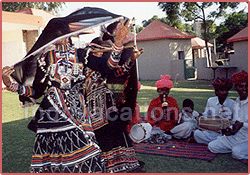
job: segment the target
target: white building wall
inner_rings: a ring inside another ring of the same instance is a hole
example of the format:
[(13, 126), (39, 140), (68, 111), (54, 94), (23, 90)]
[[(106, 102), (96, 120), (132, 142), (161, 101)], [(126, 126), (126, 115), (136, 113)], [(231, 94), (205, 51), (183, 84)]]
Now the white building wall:
[(170, 65), (169, 52), (168, 43), (164, 40), (153, 40), (149, 41), (141, 41), (137, 42), (138, 48), (144, 47), (144, 52), (138, 59), (139, 79), (142, 80), (155, 80), (159, 79), (160, 75), (168, 74), (172, 73), (170, 71)]
[[(172, 40), (166, 39), (159, 39), (161, 40), (139, 41), (137, 42), (138, 48), (144, 47), (144, 52), (138, 59), (139, 76), (140, 80), (158, 80), (160, 77), (160, 75), (164, 75), (169, 74), (173, 79), (177, 73), (182, 72), (184, 68), (182, 64), (182, 66), (175, 66), (179, 64), (178, 55), (178, 51), (184, 51), (185, 59), (192, 59), (191, 39), (170, 39)], [(178, 78), (180, 79), (184, 79), (184, 75), (180, 75)], [(178, 63), (172, 63), (173, 59), (174, 60), (178, 61)]]
[[(231, 77), (234, 73), (239, 72), (243, 70), (247, 72), (248, 72), (248, 41), (241, 41), (239, 42), (234, 42), (234, 50), (235, 50), (234, 54), (230, 54), (229, 56), (230, 60), (230, 64), (229, 66), (233, 67), (229, 69), (228, 70), (228, 78), (232, 78)], [(226, 70), (222, 68), (218, 68), (220, 69), (216, 69), (215, 73), (216, 77), (226, 77)], [(235, 67), (237, 68), (234, 68)]]
[[(234, 42), (234, 47), (235, 53), (231, 55), (230, 56), (230, 65), (233, 65), (237, 67), (238, 68), (234, 71), (240, 71), (244, 70), (248, 72), (248, 41), (242, 41), (240, 42)], [(235, 72), (230, 72), (230, 74), (234, 73)]]
[(6, 22), (2, 22), (2, 32), (6, 31), (21, 30), (39, 30), (39, 27), (41, 26), (33, 25), (22, 24), (12, 23)]
[(2, 39), (2, 67), (7, 66), (11, 66), (22, 59), (24, 54), (25, 48), (23, 48), (23, 37), (22, 30), (17, 30), (15, 31), (7, 32), (3, 32)]
[(26, 50), (26, 46), (25, 42), (27, 42), (25, 38), (24, 40), (23, 34), (23, 30), (32, 31), (38, 31), (40, 26), (22, 24), (12, 23), (7, 22), (3, 22), (2, 25), (2, 67), (7, 66), (7, 65), (10, 66), (16, 63), (22, 59), (27, 52)]
[[(197, 73), (197, 79), (202, 80), (212, 80), (214, 75), (213, 72), (212, 68), (207, 68), (207, 58), (198, 58), (196, 59)], [(217, 69), (216, 72), (218, 71)]]

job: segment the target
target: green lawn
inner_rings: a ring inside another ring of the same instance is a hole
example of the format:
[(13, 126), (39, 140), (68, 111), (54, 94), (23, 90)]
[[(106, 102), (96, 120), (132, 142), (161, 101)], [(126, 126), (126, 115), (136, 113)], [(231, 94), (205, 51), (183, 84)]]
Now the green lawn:
[[(20, 107), (17, 95), (13, 93), (5, 91), (2, 91), (2, 169), (3, 173), (28, 173), (29, 169), (34, 141), (35, 133), (27, 129), (27, 125), (37, 108), (37, 105), (28, 109), (24, 109)], [(145, 162), (146, 164), (144, 168), (148, 173), (248, 173), (248, 166), (232, 158), (230, 154), (219, 154), (213, 161), (209, 162), (202, 160), (170, 157), (145, 154), (137, 154), (139, 159)], [(169, 96), (175, 97), (180, 108), (184, 99), (189, 98), (193, 100), (195, 105), (195, 111), (203, 112), (206, 102), (208, 98), (215, 95), (210, 81), (179, 81), (174, 83), (174, 87), (171, 91)], [(155, 81), (141, 81), (142, 87), (138, 94), (137, 100), (141, 107), (141, 116), (144, 116), (150, 101), (158, 96), (155, 86)], [(232, 88), (228, 96), (235, 100), (238, 95)]]

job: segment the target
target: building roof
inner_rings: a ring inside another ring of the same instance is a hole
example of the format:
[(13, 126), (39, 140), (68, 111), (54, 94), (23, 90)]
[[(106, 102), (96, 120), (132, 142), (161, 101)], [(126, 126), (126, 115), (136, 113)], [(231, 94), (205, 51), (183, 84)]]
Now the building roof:
[(30, 8), (28, 9), (24, 9), (15, 11), (15, 13), (27, 14), (35, 16), (41, 16), (43, 19), (44, 25), (43, 23), (44, 27), (43, 25), (44, 28), (47, 24), (49, 20), (50, 21), (52, 18), (59, 17), (57, 16), (52, 14), (46, 11), (38, 9)]
[(57, 16), (49, 12), (39, 9), (31, 8), (27, 8), (29, 9), (23, 9), (15, 11), (15, 13), (20, 13), (33, 15), (37, 16), (41, 16), (41, 14), (45, 14), (45, 13), (55, 17), (57, 17)]
[(245, 28), (233, 36), (226, 41), (228, 42), (235, 42), (244, 41), (248, 40), (248, 27)]
[(130, 42), (134, 41), (134, 33), (129, 32), (123, 42), (123, 44), (126, 44)]
[(25, 14), (21, 14), (10, 12), (2, 11), (2, 22), (15, 23), (23, 24), (34, 25), (41, 26), (45, 25), (43, 24), (43, 20), (41, 16), (36, 16)]
[[(206, 41), (198, 37), (194, 38), (191, 38), (191, 44), (192, 48), (202, 48), (206, 47), (205, 42)], [(208, 47), (212, 47), (214, 45), (208, 42)]]
[[(12, 12), (2, 11), (2, 22), (15, 23), (20, 24), (33, 25), (40, 26), (44, 28), (51, 19), (56, 17), (58, 17), (54, 15), (47, 12), (43, 10), (35, 9), (29, 8), (31, 9), (26, 9), (15, 11), (17, 12)], [(92, 29), (90, 29), (84, 32), (85, 33), (94, 33), (96, 32)]]
[(176, 39), (185, 39), (197, 37), (184, 32), (183, 32), (177, 29), (157, 20), (155, 20), (146, 27), (139, 33), (137, 34), (136, 39), (137, 41), (150, 40), (163, 39), (167, 38)]

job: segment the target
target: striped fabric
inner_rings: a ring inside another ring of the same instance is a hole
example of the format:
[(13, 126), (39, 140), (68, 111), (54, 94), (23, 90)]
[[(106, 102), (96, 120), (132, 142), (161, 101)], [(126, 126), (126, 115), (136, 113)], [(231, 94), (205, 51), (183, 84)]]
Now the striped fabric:
[(101, 153), (99, 149), (93, 144), (89, 144), (82, 132), (79, 131), (79, 129), (71, 124), (70, 125), (58, 127), (50, 129), (38, 129), (36, 136), (36, 140), (32, 158), (30, 172), (33, 173), (81, 173), (94, 173), (92, 172), (99, 173), (103, 172), (102, 166), (103, 162), (99, 158)]
[(111, 69), (115, 69), (117, 66), (118, 68), (118, 66), (120, 59), (123, 48), (123, 46), (121, 47), (115, 46), (115, 45), (114, 43), (112, 47), (113, 53), (112, 51), (111, 55), (108, 60), (108, 64)]
[(105, 152), (103, 153), (106, 166), (106, 169), (107, 173), (118, 173), (131, 171), (139, 166), (138, 160), (134, 150), (133, 147), (127, 147), (129, 148), (118, 146), (120, 147), (117, 147), (108, 152)]
[(149, 154), (165, 156), (172, 157), (186, 158), (193, 159), (198, 159), (202, 160), (211, 161), (218, 155), (214, 153), (213, 153), (208, 150), (207, 145), (200, 144), (194, 143), (188, 143), (187, 141), (181, 140), (176, 140), (172, 139), (174, 140), (170, 140), (166, 143), (162, 144), (150, 144), (142, 142), (143, 143), (134, 143), (134, 148), (136, 152), (136, 153)]

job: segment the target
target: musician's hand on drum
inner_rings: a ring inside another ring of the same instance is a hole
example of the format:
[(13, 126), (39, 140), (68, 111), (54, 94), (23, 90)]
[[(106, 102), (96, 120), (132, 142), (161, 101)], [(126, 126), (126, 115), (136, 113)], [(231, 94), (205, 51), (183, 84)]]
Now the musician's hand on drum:
[(15, 67), (11, 67), (7, 66), (3, 68), (2, 71), (2, 78), (3, 82), (7, 88), (10, 87), (11, 83), (11, 77), (10, 77), (13, 72), (15, 71), (14, 68)]
[(132, 24), (129, 25), (130, 20), (129, 18), (124, 26), (124, 21), (125, 20), (121, 19), (119, 24), (118, 24), (116, 32), (115, 30), (115, 35), (116, 41), (115, 39), (115, 44), (120, 47), (123, 45), (123, 42), (129, 32), (129, 31), (132, 26)]
[(231, 125), (230, 120), (226, 118), (222, 118), (221, 116), (200, 116), (198, 120), (198, 124), (199, 128), (215, 132), (224, 133), (225, 135), (229, 135), (233, 134), (231, 132), (232, 129), (230, 125)]
[(228, 136), (232, 135), (232, 129), (228, 127), (229, 128), (223, 129), (221, 129), (222, 135), (224, 135)]
[(232, 126), (233, 126), (232, 133), (233, 135), (237, 133), (243, 126), (243, 122), (236, 121)]
[(141, 48), (139, 51), (136, 46), (135, 48), (134, 46), (134, 50), (132, 56), (130, 57), (131, 61), (133, 61), (137, 59), (144, 51), (144, 48)]

